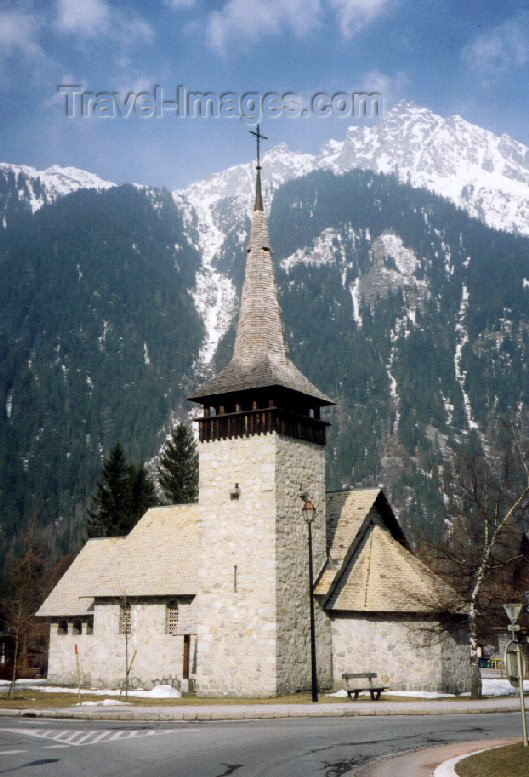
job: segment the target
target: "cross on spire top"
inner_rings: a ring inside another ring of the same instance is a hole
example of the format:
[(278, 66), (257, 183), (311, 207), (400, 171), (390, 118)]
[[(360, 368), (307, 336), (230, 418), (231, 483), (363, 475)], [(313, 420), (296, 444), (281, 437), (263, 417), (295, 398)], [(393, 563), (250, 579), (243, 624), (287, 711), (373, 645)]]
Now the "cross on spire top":
[(260, 133), (260, 126), (258, 122), (255, 131), (251, 130), (249, 131), (256, 139), (257, 160), (257, 164), (256, 166), (259, 171), (260, 168), (260, 141), (269, 139)]

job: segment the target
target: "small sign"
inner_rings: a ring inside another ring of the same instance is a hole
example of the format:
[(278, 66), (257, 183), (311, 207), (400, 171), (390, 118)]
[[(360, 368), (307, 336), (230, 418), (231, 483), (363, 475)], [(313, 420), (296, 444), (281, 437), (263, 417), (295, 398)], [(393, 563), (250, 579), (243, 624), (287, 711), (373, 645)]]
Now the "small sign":
[[(521, 651), (521, 645), (512, 639), (505, 648), (504, 661), (505, 670), (507, 678), (513, 687), (518, 688), (519, 686), (518, 659), (518, 652)], [(524, 656), (522, 651), (521, 653), (522, 677), (525, 675)]]
[(509, 619), (512, 623), (516, 622), (519, 616), (522, 606), (521, 604), (504, 604), (504, 608)]

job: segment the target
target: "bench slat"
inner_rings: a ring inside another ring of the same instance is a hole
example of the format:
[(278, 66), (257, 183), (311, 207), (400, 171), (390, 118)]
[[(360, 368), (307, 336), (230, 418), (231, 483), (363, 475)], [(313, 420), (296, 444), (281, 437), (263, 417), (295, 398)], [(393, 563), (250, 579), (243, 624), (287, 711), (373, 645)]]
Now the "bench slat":
[(377, 677), (377, 673), (343, 673), (342, 676), (343, 679), (355, 679), (364, 678), (368, 679)]

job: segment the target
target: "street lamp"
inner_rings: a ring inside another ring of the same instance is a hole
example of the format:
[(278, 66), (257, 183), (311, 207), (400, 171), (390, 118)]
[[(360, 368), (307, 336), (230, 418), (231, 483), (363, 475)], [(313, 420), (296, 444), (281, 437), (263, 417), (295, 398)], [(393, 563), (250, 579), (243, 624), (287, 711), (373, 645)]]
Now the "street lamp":
[(312, 524), (314, 521), (316, 513), (316, 508), (310, 500), (306, 498), (302, 511), (303, 516), (308, 528), (308, 543), (309, 565), (309, 590), (310, 612), (311, 650), (311, 669), (312, 679), (311, 683), (312, 691), (312, 702), (318, 702), (318, 689), (316, 663), (316, 650), (315, 627), (314, 605), (313, 592), (313, 567), (312, 544)]

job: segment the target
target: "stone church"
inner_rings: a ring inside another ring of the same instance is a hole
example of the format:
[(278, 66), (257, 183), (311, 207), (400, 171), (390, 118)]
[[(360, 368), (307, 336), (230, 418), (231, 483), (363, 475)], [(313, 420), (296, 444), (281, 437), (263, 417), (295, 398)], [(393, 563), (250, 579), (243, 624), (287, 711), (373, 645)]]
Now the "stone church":
[(190, 398), (204, 408), (199, 423), (199, 503), (151, 508), (126, 537), (90, 539), (36, 614), (50, 621), (49, 682), (75, 683), (77, 648), (83, 683), (95, 687), (117, 687), (124, 682), (126, 661), (130, 668), (130, 685), (148, 688), (160, 681), (206, 696), (276, 696), (311, 687), (309, 579), (306, 523), (301, 514), (307, 497), (317, 509), (312, 528), (317, 669), (320, 688), (341, 688), (343, 672), (376, 672), (381, 683), (395, 690), (416, 689), (462, 692), (469, 685), (468, 652), (464, 623), (444, 632), (444, 638), (430, 643), (422, 638), (441, 617), (433, 603), (444, 583), (414, 556), (381, 488), (325, 492), (325, 440), (328, 423), (320, 418), (320, 408), (334, 404), (299, 371), (290, 359), (275, 279), (258, 163), (255, 199), (234, 351), (231, 363)]

